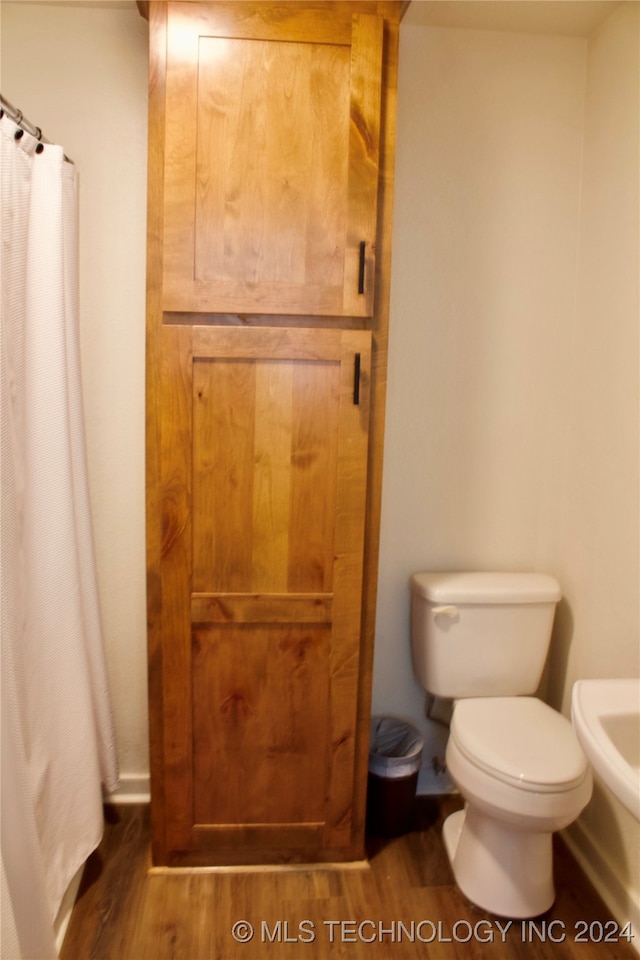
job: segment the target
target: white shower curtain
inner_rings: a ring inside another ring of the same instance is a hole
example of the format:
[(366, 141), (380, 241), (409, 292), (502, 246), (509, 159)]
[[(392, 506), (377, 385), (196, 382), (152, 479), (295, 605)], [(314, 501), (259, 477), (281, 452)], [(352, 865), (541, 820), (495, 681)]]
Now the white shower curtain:
[(101, 783), (111, 790), (117, 785), (117, 764), (102, 641), (89, 504), (79, 354), (76, 170), (56, 144), (37, 151), (37, 141), (26, 132), (16, 140), (17, 127), (6, 115), (0, 120), (1, 336), (1, 509), (2, 713), (2, 960), (55, 958), (53, 922), (69, 882), (101, 838), (103, 824)]

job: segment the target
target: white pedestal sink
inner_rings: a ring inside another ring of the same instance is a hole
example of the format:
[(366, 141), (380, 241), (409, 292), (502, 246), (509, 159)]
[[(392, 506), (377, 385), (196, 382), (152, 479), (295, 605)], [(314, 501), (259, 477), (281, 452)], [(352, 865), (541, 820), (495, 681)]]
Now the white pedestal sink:
[(590, 679), (576, 681), (573, 687), (571, 711), (573, 724), (578, 738), (594, 769), (605, 784), (623, 805), (640, 821), (640, 678), (627, 679)]

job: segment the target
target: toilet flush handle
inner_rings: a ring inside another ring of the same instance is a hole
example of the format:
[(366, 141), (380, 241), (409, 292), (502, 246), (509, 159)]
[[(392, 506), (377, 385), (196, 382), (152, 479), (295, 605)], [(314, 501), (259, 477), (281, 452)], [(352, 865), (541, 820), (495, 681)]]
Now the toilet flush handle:
[(433, 607), (432, 612), (434, 618), (440, 615), (446, 616), (452, 619), (458, 616), (458, 610), (457, 606), (453, 605), (442, 605)]

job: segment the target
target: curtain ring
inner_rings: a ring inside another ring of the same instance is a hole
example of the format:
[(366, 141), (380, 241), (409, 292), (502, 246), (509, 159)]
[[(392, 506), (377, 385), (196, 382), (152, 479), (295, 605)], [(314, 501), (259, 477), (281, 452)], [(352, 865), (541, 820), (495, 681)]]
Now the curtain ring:
[(22, 138), (24, 134), (24, 130), (22, 129), (18, 129), (15, 133), (13, 138), (17, 141), (21, 139)]

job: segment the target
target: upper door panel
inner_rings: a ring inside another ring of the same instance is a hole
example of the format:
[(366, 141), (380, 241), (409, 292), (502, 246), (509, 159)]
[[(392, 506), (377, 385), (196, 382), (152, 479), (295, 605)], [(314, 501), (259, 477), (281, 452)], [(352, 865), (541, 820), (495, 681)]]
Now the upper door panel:
[(165, 312), (368, 317), (373, 309), (382, 55), (382, 21), (378, 16), (298, 10), (296, 4), (285, 4), (267, 13), (263, 5), (248, 3), (215, 5), (177, 3), (168, 5), (166, 106), (163, 305)]

